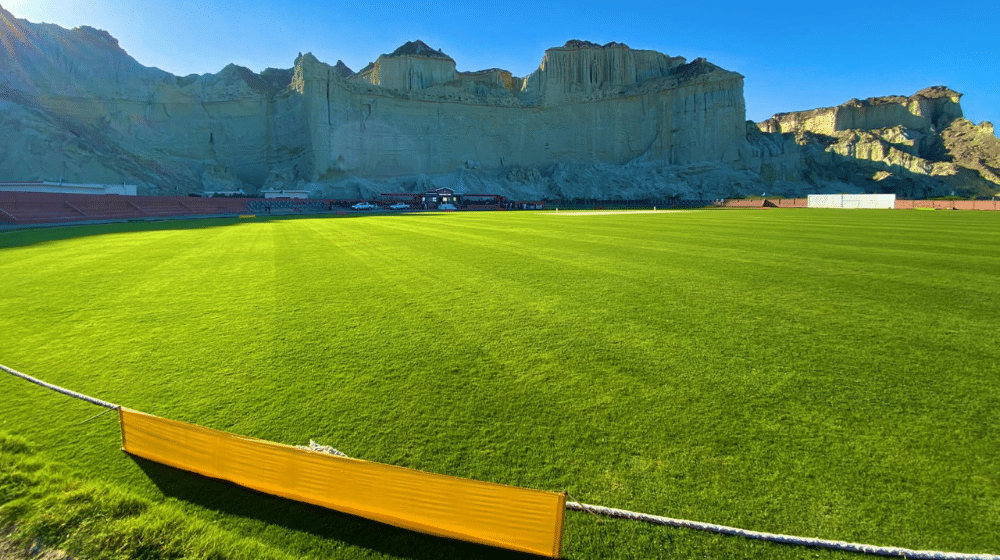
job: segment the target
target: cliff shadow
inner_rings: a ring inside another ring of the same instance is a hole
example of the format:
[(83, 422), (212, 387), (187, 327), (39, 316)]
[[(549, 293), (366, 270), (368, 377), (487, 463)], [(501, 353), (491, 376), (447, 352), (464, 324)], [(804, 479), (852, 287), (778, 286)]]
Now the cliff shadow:
[(236, 216), (220, 218), (216, 217), (176, 218), (153, 220), (140, 220), (93, 222), (44, 223), (21, 225), (0, 224), (0, 249), (33, 245), (49, 242), (78, 238), (121, 233), (151, 231), (201, 229), (232, 226), (241, 222)]
[(254, 223), (304, 219), (335, 218), (339, 219), (360, 217), (365, 214), (336, 215), (332, 213), (307, 214), (293, 214), (257, 215), (253, 218), (241, 219), (236, 216), (214, 217), (175, 217), (144, 220), (89, 221), (58, 223), (43, 223), (22, 225), (12, 224), (0, 224), (0, 249), (28, 246), (57, 241), (85, 237), (133, 232), (206, 229), (238, 226)]
[[(861, 188), (866, 192), (884, 194), (895, 194), (902, 199), (923, 199), (954, 194), (965, 197), (979, 197), (992, 195), (985, 181), (975, 170), (959, 167), (957, 175), (945, 176), (935, 176), (910, 170), (904, 165), (843, 155), (832, 152), (825, 152), (830, 156), (825, 170), (809, 169)], [(806, 179), (815, 184), (815, 180)]]
[(538, 556), (423, 534), (324, 508), (265, 494), (224, 481), (213, 479), (130, 455), (131, 459), (157, 487), (163, 494), (227, 516), (254, 520), (296, 532), (301, 532), (392, 556), (417, 560), (448, 559), (506, 559), (519, 560), (538, 559)]
[[(838, 182), (853, 186), (864, 192), (894, 194), (903, 199), (922, 199), (953, 195), (972, 198), (990, 198), (998, 187), (988, 172), (994, 170), (985, 159), (963, 161), (947, 147), (942, 134), (927, 134), (910, 141), (910, 136), (867, 130), (847, 130), (839, 135), (808, 131), (792, 132), (766, 132), (754, 125), (748, 128), (747, 141), (757, 147), (762, 151), (760, 174), (769, 188), (779, 181), (804, 181), (816, 188), (828, 188), (827, 182)], [(948, 163), (954, 171), (935, 166)]]

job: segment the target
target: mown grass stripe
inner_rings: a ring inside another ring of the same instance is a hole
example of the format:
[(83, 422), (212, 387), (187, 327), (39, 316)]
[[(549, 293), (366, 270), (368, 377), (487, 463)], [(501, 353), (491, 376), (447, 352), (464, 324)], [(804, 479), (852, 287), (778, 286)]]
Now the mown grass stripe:
[[(1000, 218), (992, 213), (795, 210), (578, 217), (565, 220), (533, 213), (514, 213), (247, 221), (221, 228), (116, 231), (102, 226), (72, 238), (0, 234), (0, 277), (18, 289), (0, 291), (0, 361), (124, 405), (203, 425), (292, 444), (316, 440), (358, 457), (466, 477), (544, 489), (564, 489), (589, 502), (775, 532), (968, 552), (1000, 550), (1000, 481), (997, 477), (1000, 395), (998, 388), (1000, 292)], [(46, 455), (154, 500), (164, 495), (141, 468), (112, 452), (119, 435), (99, 421), (75, 427), (90, 414), (0, 379), (4, 410), (0, 427), (47, 443)], [(567, 520), (565, 551), (569, 557), (738, 556), (807, 557), (802, 553), (662, 530), (638, 529), (573, 516)], [(306, 558), (329, 551), (323, 528), (297, 531), (276, 523), (253, 498), (226, 496), (249, 509), (238, 511), (208, 498), (189, 497), (191, 514)], [(336, 537), (342, 545), (369, 541), (352, 532)], [(346, 557), (394, 555), (360, 547)], [(432, 557), (431, 546), (406, 553)]]

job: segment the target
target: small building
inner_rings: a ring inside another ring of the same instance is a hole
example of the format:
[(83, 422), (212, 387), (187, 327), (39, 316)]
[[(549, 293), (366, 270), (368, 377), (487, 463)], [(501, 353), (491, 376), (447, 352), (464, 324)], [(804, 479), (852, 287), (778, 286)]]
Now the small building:
[(0, 182), (0, 191), (7, 192), (28, 192), (101, 195), (108, 194), (113, 194), (131, 196), (137, 196), (137, 186), (125, 184), (79, 184), (62, 182), (37, 181), (35, 182)]
[(309, 199), (309, 191), (299, 190), (283, 190), (273, 190), (261, 191), (261, 193), (265, 199), (291, 198), (296, 199)]
[(427, 209), (435, 209), (444, 204), (450, 204), (459, 208), (486, 209), (494, 209), (502, 207), (506, 202), (506, 198), (501, 195), (493, 194), (474, 194), (460, 193), (451, 188), (444, 187), (420, 193), (381, 193), (380, 196), (385, 200), (389, 201), (406, 202), (412, 206)]
[(455, 190), (448, 188), (439, 188), (424, 193), (421, 198), (421, 201), (424, 206), (428, 208), (434, 208), (441, 204), (457, 204), (460, 195), (456, 195)]

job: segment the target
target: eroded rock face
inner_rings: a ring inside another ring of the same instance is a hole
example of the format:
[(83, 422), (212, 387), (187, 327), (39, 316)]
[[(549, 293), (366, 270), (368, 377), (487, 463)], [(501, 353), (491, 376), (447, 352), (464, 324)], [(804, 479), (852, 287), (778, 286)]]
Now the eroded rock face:
[(316, 196), (361, 197), (442, 186), (519, 198), (712, 198), (768, 193), (798, 195), (813, 192), (897, 192), (908, 194), (986, 193), (997, 188), (1000, 149), (989, 122), (976, 126), (962, 118), (959, 93), (942, 87), (927, 88), (912, 96), (853, 100), (838, 107), (776, 115), (758, 126), (745, 121), (743, 77), (699, 58), (691, 61), (613, 42), (603, 45), (575, 40), (546, 51), (537, 70), (524, 78), (499, 68), (459, 73), (452, 57), (419, 41), (409, 42), (356, 73), (339, 61), (331, 66), (306, 53), (287, 69), (267, 69), (259, 74), (232, 64), (215, 74), (178, 76), (139, 64), (108, 33), (87, 27), (71, 30), (21, 21), (0, 8), (0, 175), (9, 180), (137, 183), (141, 194), (179, 194), (202, 191), (280, 189), (311, 190)]
[[(291, 70), (269, 69), (259, 75), (233, 64), (212, 75), (177, 77), (134, 61), (109, 34), (88, 28), (69, 30), (49, 25), (35, 25), (3, 12), (0, 29), (13, 48), (0, 55), (0, 81), (3, 101), (19, 108), (5, 113), (4, 126), (16, 133), (7, 136), (5, 151), (17, 153), (0, 172), (17, 179), (122, 180), (138, 183), (143, 192), (220, 190), (227, 184), (252, 190), (285, 182), (325, 184), (353, 177), (371, 179), (447, 174), (474, 160), (486, 172), (513, 166), (541, 166), (559, 162), (620, 165), (639, 158), (681, 165), (699, 161), (738, 162), (745, 143), (742, 77), (700, 60), (687, 65), (684, 59), (616, 44), (600, 45), (578, 41), (547, 51), (537, 72), (520, 79), (501, 69), (457, 73), (453, 59), (419, 41), (409, 42), (356, 74), (340, 62), (332, 67), (307, 54), (299, 57)], [(64, 147), (80, 137), (79, 156)]]
[(335, 72), (336, 75), (364, 83), (399, 92), (421, 91), (432, 86), (445, 84), (456, 79), (456, 66), (454, 60), (440, 51), (432, 49), (420, 40), (405, 43), (391, 54), (384, 54), (356, 75), (344, 76), (343, 72)]
[[(350, 175), (373, 177), (446, 173), (473, 159), (489, 170), (512, 165), (536, 165), (561, 161), (623, 164), (641, 156), (679, 165), (701, 160), (737, 163), (745, 142), (742, 76), (705, 63), (692, 72), (682, 61), (642, 50), (663, 63), (655, 73), (648, 66), (640, 70), (620, 47), (572, 50), (576, 56), (563, 67), (552, 67), (549, 50), (542, 68), (526, 80), (520, 92), (509, 87), (501, 70), (481, 73), (484, 82), (469, 84), (467, 78), (455, 75), (447, 83), (414, 88), (416, 76), (425, 81), (430, 72), (416, 73), (409, 67), (403, 73), (412, 78), (404, 96), (399, 89), (377, 87), (365, 78), (343, 80), (331, 67), (307, 55), (297, 60), (292, 87), (304, 102), (314, 156), (312, 181), (322, 181)], [(584, 79), (576, 69), (579, 56), (591, 59), (594, 79)], [(620, 74), (609, 71), (615, 64), (629, 75), (629, 84), (611, 81)], [(406, 64), (449, 63), (450, 59), (424, 58)]]
[(984, 122), (977, 125), (966, 119), (956, 119), (942, 132), (941, 136), (945, 157), (949, 157), (954, 161), (971, 170), (977, 171), (984, 180), (996, 185), (1000, 185), (1000, 141), (997, 137), (992, 123)]
[(961, 94), (942, 86), (933, 86), (922, 90), (909, 97), (899, 96), (880, 97), (863, 100), (853, 99), (839, 106), (799, 112), (779, 113), (759, 125), (763, 131), (781, 133), (807, 132), (832, 136), (839, 132), (850, 130), (873, 130), (898, 126), (923, 133), (939, 132), (954, 120), (963, 116), (960, 104)]
[(9, 104), (1, 126), (22, 129), (21, 135), (4, 135), (0, 142), (7, 157), (0, 161), (0, 175), (16, 180), (121, 181), (139, 184), (142, 193), (173, 194), (220, 187), (215, 167), (228, 168), (238, 180), (261, 185), (273, 164), (292, 156), (282, 151), (280, 141), (297, 135), (302, 126), (293, 118), (278, 118), (287, 108), (294, 114), (295, 101), (278, 97), (280, 83), (290, 81), (291, 71), (272, 70), (259, 76), (246, 68), (230, 65), (217, 74), (181, 77), (137, 63), (105, 32), (83, 27), (69, 31), (54, 25), (38, 25), (17, 19), (0, 8), (0, 39), (10, 49), (0, 49), (0, 102)]
[[(909, 97), (897, 96), (848, 101), (841, 106), (794, 113), (778, 114), (748, 131), (748, 137), (761, 155), (754, 165), (760, 165), (762, 177), (798, 181), (821, 177), (850, 184), (866, 192), (893, 192), (908, 197), (924, 197), (954, 194), (961, 196), (992, 196), (1000, 187), (1000, 142), (994, 134), (992, 124), (986, 123), (977, 126), (964, 118), (959, 102), (962, 95), (943, 86), (934, 86), (922, 90)], [(776, 168), (784, 171), (772, 174)]]

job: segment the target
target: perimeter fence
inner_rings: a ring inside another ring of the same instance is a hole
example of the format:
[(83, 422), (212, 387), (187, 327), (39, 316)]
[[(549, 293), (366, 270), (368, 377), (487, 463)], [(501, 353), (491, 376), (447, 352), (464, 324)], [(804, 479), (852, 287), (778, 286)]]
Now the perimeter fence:
[(244, 199), (226, 198), (138, 196), (26, 192), (10, 192), (0, 191), (0, 221), (12, 224), (37, 224), (112, 220), (151, 219), (193, 215), (237, 215), (249, 211)]
[[(1000, 211), (1000, 200), (907, 200), (896, 198), (892, 209), (920, 209), (953, 210)], [(726, 208), (808, 208), (808, 198), (762, 198), (730, 199), (725, 199), (719, 206)]]
[(897, 199), (895, 203), (895, 209), (916, 209), (921, 208), (926, 209), (949, 210), (968, 210), (991, 211), (1000, 211), (1000, 201), (996, 200), (903, 200)]
[[(241, 215), (251, 211), (258, 214), (331, 212), (341, 214), (357, 203), (369, 200), (228, 198), (224, 197), (165, 197), (0, 191), (0, 224), (16, 225), (49, 224), (95, 221), (143, 220), (202, 215)], [(557, 208), (561, 210), (636, 210), (716, 208), (741, 209), (784, 208), (808, 208), (808, 198), (761, 197), (736, 199), (686, 199), (674, 198), (629, 200), (595, 199), (552, 200), (527, 203), (510, 201), (503, 204), (469, 204), (458, 209), (483, 211), (492, 210)], [(1000, 200), (904, 200), (896, 198), (894, 209), (923, 209), (1000, 211)], [(376, 204), (383, 209), (389, 208), (387, 201)]]

